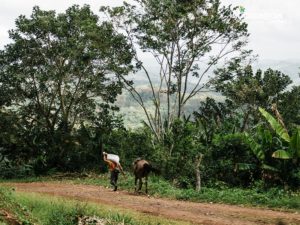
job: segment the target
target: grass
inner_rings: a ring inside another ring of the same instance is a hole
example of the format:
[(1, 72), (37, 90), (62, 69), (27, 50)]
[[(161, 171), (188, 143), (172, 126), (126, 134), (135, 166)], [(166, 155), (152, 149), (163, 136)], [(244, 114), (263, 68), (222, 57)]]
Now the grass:
[[(15, 224), (21, 224), (25, 225), (34, 224), (35, 222), (34, 218), (32, 218), (24, 208), (16, 201), (12, 198), (12, 192), (8, 190), (8, 188), (1, 187), (0, 190), (0, 208), (3, 213), (4, 211), (4, 213), (0, 215), (0, 225), (8, 224), (12, 224), (12, 222), (8, 222), (7, 219), (9, 217), (9, 218), (13, 218), (13, 221), (19, 222)], [(7, 214), (10, 216), (4, 216)]]
[[(156, 176), (150, 176), (148, 183), (149, 194), (156, 197), (162, 197), (172, 199), (200, 202), (221, 203), (260, 207), (265, 207), (277, 209), (287, 209), (300, 210), (300, 192), (290, 192), (275, 188), (264, 191), (260, 187), (249, 189), (233, 188), (229, 188), (225, 186), (221, 186), (217, 188), (211, 188), (203, 187), (201, 191), (197, 192), (192, 189), (180, 189), (173, 186), (165, 180)], [(108, 174), (97, 175), (95, 174), (89, 174), (89, 176), (71, 177), (62, 177), (60, 179), (48, 177), (42, 178), (30, 178), (19, 180), (13, 180), (16, 181), (28, 182), (37, 181), (66, 182), (80, 184), (89, 184), (110, 187)], [(134, 179), (132, 176), (128, 176), (126, 180), (124, 177), (120, 176), (119, 181), (119, 188), (133, 192), (134, 190)]]
[[(190, 224), (180, 221), (181, 222), (135, 212), (128, 210), (112, 206), (111, 207), (92, 203), (83, 202), (75, 200), (67, 200), (62, 198), (42, 195), (40, 194), (16, 192), (8, 188), (0, 188), (0, 196), (5, 196), (6, 203), (15, 205), (15, 207), (22, 209), (22, 213), (23, 217), (20, 221), (25, 225), (35, 224), (48, 225), (73, 225), (78, 224), (78, 217), (83, 216), (95, 216), (104, 219), (110, 225), (124, 224), (133, 225), (147, 225), (170, 224), (178, 225), (181, 224)], [(24, 218), (25, 214), (27, 218)]]

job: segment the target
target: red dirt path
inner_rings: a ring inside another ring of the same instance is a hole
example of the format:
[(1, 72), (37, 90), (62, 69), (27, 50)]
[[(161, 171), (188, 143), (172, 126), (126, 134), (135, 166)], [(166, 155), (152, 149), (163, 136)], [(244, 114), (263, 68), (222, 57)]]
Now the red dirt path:
[(276, 211), (268, 209), (251, 208), (221, 204), (197, 203), (191, 202), (148, 197), (147, 196), (135, 195), (126, 191), (113, 192), (109, 189), (100, 186), (88, 185), (68, 184), (40, 182), (36, 182), (32, 183), (11, 183), (8, 185), (15, 187), (16, 191), (42, 193), (71, 198), (83, 201), (87, 201), (99, 203), (107, 205), (116, 205), (122, 208), (131, 209), (143, 213), (179, 220), (191, 222), (196, 224), (211, 225), (238, 225), (281, 224), (279, 225), (287, 224), (300, 225), (300, 212), (290, 212)]

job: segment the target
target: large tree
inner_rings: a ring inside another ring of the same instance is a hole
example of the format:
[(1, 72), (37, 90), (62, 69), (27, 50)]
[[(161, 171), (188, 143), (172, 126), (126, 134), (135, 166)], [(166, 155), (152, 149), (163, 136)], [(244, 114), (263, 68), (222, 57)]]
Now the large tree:
[[(137, 67), (148, 81), (152, 94), (152, 100), (154, 104), (154, 111), (151, 111), (146, 105), (143, 97), (137, 88), (131, 82), (127, 82), (127, 87), (133, 97), (140, 105), (143, 109), (147, 117), (147, 123), (155, 135), (157, 139), (161, 139), (170, 129), (174, 119), (183, 117), (184, 113), (184, 107), (188, 101), (204, 89), (206, 78), (209, 72), (221, 59), (232, 54), (238, 55), (242, 52), (242, 48), (247, 42), (248, 33), (246, 24), (241, 17), (232, 6), (222, 6), (219, 0), (194, 0), (190, 1), (168, 0), (135, 0), (135, 4), (131, 5), (126, 3), (121, 7), (111, 8), (106, 7), (102, 8), (102, 12), (107, 12), (110, 20), (114, 22), (115, 26), (124, 32), (131, 43), (131, 47), (135, 53), (134, 59)], [(143, 52), (148, 56), (153, 56), (152, 62), (157, 65), (147, 65), (146, 60), (142, 60)], [(151, 75), (155, 66), (157, 69), (154, 76)]]
[(300, 85), (296, 86), (294, 86), (289, 90), (283, 93), (281, 97), (281, 101), (279, 102), (278, 103), (278, 108), (282, 115), (287, 126), (290, 127), (294, 125), (299, 126), (300, 124)]
[(49, 143), (55, 143), (53, 139), (58, 132), (63, 135), (71, 134), (75, 127), (85, 121), (93, 122), (103, 120), (99, 116), (103, 117), (115, 108), (113, 104), (117, 95), (121, 93), (123, 85), (120, 76), (124, 77), (131, 69), (132, 52), (123, 35), (116, 33), (111, 24), (107, 22), (101, 22), (98, 17), (90, 9), (87, 5), (80, 7), (75, 5), (67, 9), (65, 13), (58, 14), (54, 11), (43, 11), (38, 6), (34, 8), (32, 14), (29, 18), (22, 15), (16, 20), (16, 28), (9, 32), (11, 41), (0, 53), (0, 85), (1, 93), (0, 102), (2, 107), (6, 106), (5, 112), (15, 111), (30, 135), (34, 130), (39, 137), (42, 133), (46, 134), (44, 140)]
[(250, 128), (258, 122), (260, 118), (260, 114), (258, 112), (258, 107), (270, 108), (274, 104), (278, 104), (282, 102), (284, 93), (286, 92), (288, 87), (292, 82), (289, 76), (284, 74), (280, 71), (269, 69), (265, 71), (257, 70), (255, 73), (250, 65), (243, 66), (239, 61), (233, 60), (227, 66), (216, 71), (217, 76), (211, 82), (215, 89), (221, 93), (227, 98), (225, 103), (230, 107), (231, 112), (239, 114), (241, 118), (238, 130), (242, 132)]

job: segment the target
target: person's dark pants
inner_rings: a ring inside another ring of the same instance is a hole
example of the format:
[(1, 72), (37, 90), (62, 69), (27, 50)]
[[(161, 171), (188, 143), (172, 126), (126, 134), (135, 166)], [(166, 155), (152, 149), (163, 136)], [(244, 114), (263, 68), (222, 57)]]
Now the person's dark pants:
[(120, 171), (116, 169), (112, 171), (111, 170), (111, 175), (110, 182), (112, 186), (113, 184), (114, 189), (112, 190), (116, 191), (117, 189), (117, 184), (118, 176), (120, 172)]

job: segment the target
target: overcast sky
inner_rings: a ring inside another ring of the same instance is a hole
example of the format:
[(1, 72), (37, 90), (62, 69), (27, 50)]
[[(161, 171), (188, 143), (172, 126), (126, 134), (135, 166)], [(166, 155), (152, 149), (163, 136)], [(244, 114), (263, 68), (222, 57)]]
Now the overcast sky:
[[(244, 7), (245, 8), (244, 15), (245, 19), (249, 26), (250, 38), (249, 48), (254, 50), (255, 53), (258, 54), (260, 59), (289, 60), (300, 60), (300, 0), (221, 0), (225, 4), (231, 4)], [(71, 5), (76, 4), (82, 5), (85, 4), (89, 4), (96, 14), (101, 5), (112, 5), (114, 6), (122, 4), (123, 0), (40, 0), (0, 0), (1, 5), (0, 12), (0, 49), (9, 42), (7, 31), (15, 27), (15, 20), (21, 13), (28, 16), (31, 14), (33, 6), (38, 5), (44, 10), (55, 10), (58, 12), (62, 12)]]

